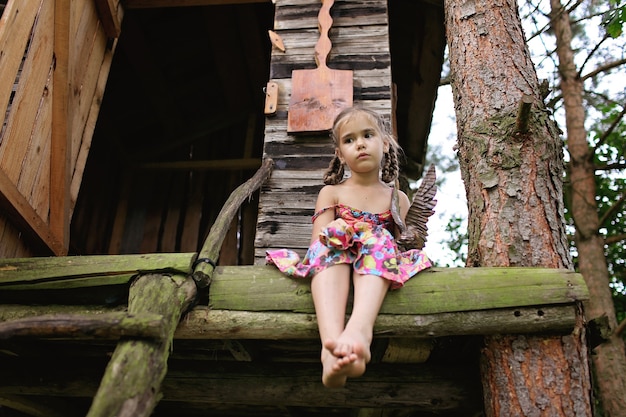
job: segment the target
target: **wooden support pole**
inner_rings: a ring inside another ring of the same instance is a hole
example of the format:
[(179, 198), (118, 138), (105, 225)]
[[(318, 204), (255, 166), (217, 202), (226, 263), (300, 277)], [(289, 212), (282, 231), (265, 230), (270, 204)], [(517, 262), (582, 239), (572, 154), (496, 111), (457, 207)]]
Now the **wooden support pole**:
[(235, 189), (228, 198), (211, 228), (209, 233), (198, 256), (194, 270), (193, 277), (200, 287), (208, 287), (210, 278), (217, 263), (217, 258), (224, 239), (230, 227), (231, 222), (243, 202), (252, 195), (252, 193), (258, 189), (270, 175), (273, 167), (273, 159), (266, 158), (253, 177)]
[(154, 313), (162, 315), (166, 337), (158, 341), (150, 340), (124, 340), (118, 344), (108, 365), (87, 416), (92, 417), (130, 416), (135, 417), (150, 416), (160, 398), (161, 384), (167, 372), (167, 362), (172, 346), (173, 334), (182, 315), (196, 298), (196, 286), (192, 279), (184, 275), (148, 274), (139, 277), (130, 288), (128, 314)]

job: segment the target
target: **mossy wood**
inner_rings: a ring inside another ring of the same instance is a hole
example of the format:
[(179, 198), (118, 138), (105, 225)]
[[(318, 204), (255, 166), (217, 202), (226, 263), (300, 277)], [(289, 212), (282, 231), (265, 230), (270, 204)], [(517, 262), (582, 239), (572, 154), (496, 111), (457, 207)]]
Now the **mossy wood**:
[(166, 336), (164, 328), (163, 316), (159, 314), (144, 313), (131, 315), (121, 312), (112, 312), (103, 314), (45, 314), (33, 317), (28, 317), (6, 321), (0, 321), (0, 339), (6, 339), (12, 337), (30, 337), (34, 338), (43, 337), (68, 337), (80, 339), (118, 339), (125, 336), (129, 336), (141, 338), (161, 339)]
[(107, 367), (87, 417), (113, 416), (124, 415), (137, 417), (150, 415), (160, 399), (160, 386), (167, 372), (167, 360), (172, 349), (173, 334), (182, 315), (196, 298), (196, 287), (192, 279), (184, 275), (169, 275), (147, 274), (134, 281), (130, 291), (128, 309), (129, 314), (141, 313), (153, 313), (162, 315), (165, 337), (159, 340), (127, 339), (119, 342)]
[(196, 253), (154, 253), (152, 254), (108, 255), (20, 258), (0, 260), (0, 286), (3, 290), (14, 289), (76, 288), (100, 285), (111, 285), (127, 282), (133, 276), (141, 272), (176, 272), (184, 274), (190, 273)]
[[(421, 338), (474, 335), (540, 333), (544, 332), (563, 333), (573, 331), (576, 319), (576, 304), (553, 305), (509, 308), (433, 314), (380, 314), (376, 321), (374, 331), (376, 336), (392, 338), (400, 337)], [(50, 338), (97, 339), (116, 340), (122, 336), (152, 337), (163, 329), (162, 317), (156, 314), (144, 313), (131, 316), (117, 307), (111, 308), (62, 305), (30, 306), (16, 305), (0, 305), (0, 337), (32, 337), (37, 332)], [(271, 340), (284, 339), (319, 339), (315, 314), (280, 311), (259, 312), (210, 309), (205, 306), (198, 306), (188, 312), (178, 326), (174, 335), (174, 340), (218, 340), (241, 339)], [(19, 333), (21, 324), (38, 323), (38, 327), (31, 327), (30, 333)], [(65, 326), (49, 327), (51, 320), (56, 320)], [(145, 322), (147, 327), (140, 327)]]
[[(581, 275), (568, 270), (541, 268), (435, 268), (421, 272), (413, 278), (400, 290), (390, 291), (381, 309), (381, 314), (430, 314), (540, 305), (571, 303), (588, 299), (588, 290)], [(314, 311), (310, 293), (309, 279), (288, 278), (271, 266), (238, 266), (234, 267), (218, 267), (215, 272), (209, 294), (210, 307), (218, 310), (273, 311), (279, 310), (310, 313)]]

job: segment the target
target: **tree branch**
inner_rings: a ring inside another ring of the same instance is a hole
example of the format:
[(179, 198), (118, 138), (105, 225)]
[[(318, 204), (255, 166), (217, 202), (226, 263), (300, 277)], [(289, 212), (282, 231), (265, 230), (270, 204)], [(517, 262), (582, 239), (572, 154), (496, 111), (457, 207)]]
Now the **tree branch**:
[(621, 335), (624, 331), (626, 328), (626, 319), (624, 319), (615, 330), (615, 334), (617, 337), (621, 337)]
[(620, 66), (626, 64), (626, 58), (620, 60), (611, 62), (601, 66), (597, 68), (591, 72), (581, 77), (581, 79), (583, 82), (589, 78), (593, 77), (598, 74), (615, 68)]
[(605, 244), (609, 245), (620, 242), (626, 240), (626, 234), (618, 234), (620, 235), (615, 235), (609, 236), (605, 238)]
[(626, 163), (620, 162), (614, 162), (616, 163), (612, 163), (604, 165), (598, 165), (594, 166), (594, 170), (597, 171), (604, 171), (619, 170), (626, 169)]
[(607, 139), (609, 135), (613, 132), (622, 119), (626, 113), (626, 107), (625, 105), (620, 113), (605, 132), (603, 134), (598, 141), (598, 142), (595, 146), (594, 150), (603, 145)]
[(626, 199), (626, 193), (623, 193), (618, 200), (613, 203), (611, 207), (607, 210), (599, 221), (600, 226), (601, 225), (605, 225), (606, 222), (611, 219), (616, 212), (620, 209)]

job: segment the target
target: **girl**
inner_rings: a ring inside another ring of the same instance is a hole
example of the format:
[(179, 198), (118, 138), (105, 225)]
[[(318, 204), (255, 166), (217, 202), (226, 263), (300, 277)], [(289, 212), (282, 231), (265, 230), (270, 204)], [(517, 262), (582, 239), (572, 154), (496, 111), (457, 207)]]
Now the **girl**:
[[(335, 146), (335, 154), (324, 177), (325, 186), (319, 192), (314, 215), (311, 245), (301, 263), (297, 253), (285, 249), (268, 251), (266, 259), (288, 275), (300, 277), (312, 277), (311, 288), (322, 346), (321, 361), (323, 366), (322, 383), (328, 387), (343, 387), (348, 377), (361, 377), (371, 357), (370, 346), (373, 336), (373, 326), (388, 289), (401, 287), (411, 277), (431, 265), (427, 257), (417, 249), (399, 252), (393, 234), (395, 227), (391, 211), (393, 188), (386, 184), (394, 182), (398, 174), (398, 155), (400, 148), (395, 138), (387, 131), (385, 122), (377, 113), (363, 108), (348, 108), (337, 116), (331, 133)], [(404, 192), (398, 190), (400, 215), (403, 222), (409, 208), (409, 199)], [(351, 279), (354, 289), (352, 314), (346, 324), (345, 317)], [(350, 176), (344, 180), (344, 165), (349, 168)]]

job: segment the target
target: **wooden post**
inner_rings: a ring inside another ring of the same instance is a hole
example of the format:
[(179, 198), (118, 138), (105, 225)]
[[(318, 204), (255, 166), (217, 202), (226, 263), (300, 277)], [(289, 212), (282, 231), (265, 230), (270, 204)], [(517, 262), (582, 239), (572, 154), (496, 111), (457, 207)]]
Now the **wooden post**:
[(184, 275), (151, 274), (140, 276), (131, 286), (129, 300), (129, 314), (154, 313), (162, 315), (166, 337), (160, 340), (131, 339), (122, 341), (118, 344), (106, 370), (87, 417), (131, 416), (135, 417), (150, 416), (161, 396), (160, 389), (167, 370), (167, 361), (171, 350), (174, 332), (182, 315), (196, 298), (196, 286), (192, 279)]

